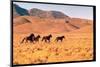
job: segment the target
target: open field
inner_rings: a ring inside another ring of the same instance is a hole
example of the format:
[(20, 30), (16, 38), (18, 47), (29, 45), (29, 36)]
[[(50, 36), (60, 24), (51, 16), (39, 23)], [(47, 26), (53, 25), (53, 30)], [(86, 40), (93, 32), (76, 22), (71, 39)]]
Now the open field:
[[(93, 33), (90, 32), (86, 33), (80, 33), (82, 32), (75, 33), (71, 32), (69, 33), (53, 34), (52, 34), (53, 36), (50, 43), (47, 43), (40, 41), (34, 44), (32, 43), (26, 43), (20, 44), (20, 43), (23, 38), (24, 37), (30, 34), (22, 34), (14, 33), (14, 38), (13, 43), (14, 41), (13, 48), (14, 52), (13, 57), (14, 60), (13, 61), (14, 64), (32, 64), (43, 63), (58, 62), (73, 61), (91, 60), (93, 59)], [(59, 35), (64, 35), (66, 38), (62, 41), (64, 42), (56, 42), (54, 41), (57, 36), (61, 36)], [(39, 34), (42, 36), (47, 35), (45, 34)], [(37, 35), (36, 33), (35, 35)]]

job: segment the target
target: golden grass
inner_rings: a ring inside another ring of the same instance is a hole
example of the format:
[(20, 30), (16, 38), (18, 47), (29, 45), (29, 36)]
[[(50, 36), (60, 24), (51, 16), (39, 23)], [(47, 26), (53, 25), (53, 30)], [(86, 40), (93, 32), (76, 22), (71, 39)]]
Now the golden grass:
[[(53, 34), (53, 37), (50, 43), (41, 42), (41, 41), (37, 43), (34, 44), (30, 43), (26, 43), (20, 44), (21, 40), (26, 36), (29, 34), (18, 34), (14, 33), (13, 48), (14, 53), (13, 54), (13, 64), (32, 64), (43, 63), (58, 62), (73, 61), (91, 60), (93, 59), (93, 37), (92, 33), (71, 33), (61, 34), (55, 35), (57, 34)], [(54, 41), (56, 37), (57, 35), (58, 37), (58, 35), (65, 35), (66, 39), (64, 40), (62, 41), (64, 42), (56, 42)], [(42, 33), (41, 36), (43, 36)]]

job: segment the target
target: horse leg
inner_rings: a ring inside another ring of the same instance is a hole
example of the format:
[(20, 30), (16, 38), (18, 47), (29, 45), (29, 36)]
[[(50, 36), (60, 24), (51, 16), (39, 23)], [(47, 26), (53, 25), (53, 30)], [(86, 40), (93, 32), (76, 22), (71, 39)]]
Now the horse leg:
[(39, 44), (39, 39), (37, 41)]
[(58, 42), (60, 40), (57, 39), (56, 41)]
[(56, 42), (57, 42), (57, 39), (53, 40)]
[(37, 43), (35, 42), (37, 41), (33, 40), (33, 44)]
[(62, 43), (62, 38), (61, 41)]
[(46, 44), (48, 42), (46, 38), (45, 40)]
[(50, 44), (50, 39), (48, 41)]
[(34, 43), (34, 40), (31, 40), (31, 43)]
[(30, 40), (32, 41), (30, 42), (34, 44), (35, 43), (34, 40)]
[(43, 39), (43, 37), (41, 41), (45, 40)]
[(27, 38), (25, 41), (27, 42), (24, 43), (28, 43), (28, 42)]
[(24, 39), (20, 42), (23, 43), (26, 38), (22, 38)]

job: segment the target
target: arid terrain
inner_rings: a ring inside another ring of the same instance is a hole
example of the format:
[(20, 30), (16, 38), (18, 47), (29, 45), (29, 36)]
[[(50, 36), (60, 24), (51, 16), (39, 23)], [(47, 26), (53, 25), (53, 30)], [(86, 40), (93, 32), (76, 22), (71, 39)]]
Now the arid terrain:
[[(32, 16), (33, 15), (31, 11), (33, 10), (30, 11), (31, 16), (28, 15), (21, 16), (15, 12), (14, 12), (15, 14), (13, 20), (13, 54), (13, 64), (31, 64), (44, 63), (61, 62), (75, 61), (92, 60), (93, 58), (93, 21), (91, 20), (76, 18), (72, 18), (68, 16), (66, 16), (61, 13), (62, 17), (59, 17), (58, 12), (56, 12), (57, 14), (57, 18), (55, 15), (55, 18), (50, 14), (54, 12), (54, 11), (41, 14), (39, 14), (40, 17), (36, 16)], [(22, 39), (27, 36), (31, 34), (32, 33), (34, 33), (36, 37), (36, 35), (40, 35), (41, 37), (39, 41), (40, 42), (33, 43), (27, 42), (29, 43), (21, 43)], [(41, 41), (42, 37), (47, 35), (51, 34), (52, 34), (51, 42), (49, 43), (48, 43)], [(61, 43), (60, 41), (58, 42), (55, 41), (56, 37), (58, 37), (59, 36), (65, 36), (65, 38)], [(44, 16), (46, 15), (45, 19), (44, 17), (41, 18), (41, 16)], [(14, 11), (16, 11), (15, 9)]]

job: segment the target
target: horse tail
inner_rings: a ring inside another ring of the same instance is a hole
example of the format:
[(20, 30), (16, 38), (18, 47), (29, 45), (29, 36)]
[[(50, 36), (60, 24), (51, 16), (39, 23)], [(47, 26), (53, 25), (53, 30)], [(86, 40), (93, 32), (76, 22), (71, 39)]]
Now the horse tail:
[(57, 42), (57, 38), (53, 41)]
[(24, 39), (20, 42), (23, 43), (26, 38), (22, 38)]
[(56, 41), (58, 39), (56, 38), (53, 40)]
[(40, 41), (43, 41), (43, 37), (42, 40)]
[(46, 38), (43, 37), (41, 41), (42, 41)]

